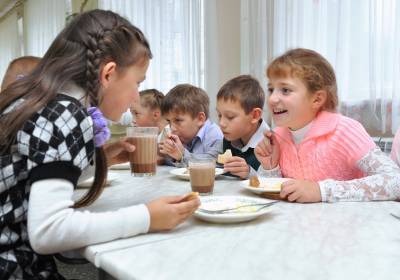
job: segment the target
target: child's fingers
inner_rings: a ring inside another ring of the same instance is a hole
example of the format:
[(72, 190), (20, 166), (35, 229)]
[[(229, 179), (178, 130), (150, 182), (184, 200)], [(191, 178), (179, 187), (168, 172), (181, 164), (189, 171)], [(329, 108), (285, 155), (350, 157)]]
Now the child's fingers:
[(176, 205), (177, 210), (180, 215), (186, 215), (190, 214), (200, 206), (200, 199), (198, 198), (192, 200), (181, 202), (177, 204)]
[(257, 146), (254, 151), (256, 155), (258, 155), (262, 157), (267, 157), (267, 155), (264, 150), (265, 149), (263, 149), (259, 146)]
[(264, 137), (260, 143), (258, 145), (265, 153), (272, 154), (273, 148), (272, 144), (271, 146), (271, 142), (270, 138), (266, 137)]
[(233, 162), (226, 163), (225, 162), (224, 167), (231, 168), (240, 167), (247, 166), (247, 164), (244, 160), (243, 162), (241, 161), (235, 161)]
[(301, 193), (299, 191), (295, 191), (293, 192), (287, 197), (288, 201), (293, 202), (298, 201), (301, 195)]
[(169, 138), (176, 143), (180, 143), (180, 141), (179, 136), (172, 134), (171, 134)]
[(264, 135), (266, 138), (270, 138), (273, 134), (273, 132), (269, 130), (265, 130), (267, 131), (264, 131)]
[(274, 146), (278, 145), (278, 142), (277, 137), (275, 133), (272, 133), (270, 140), (271, 138), (271, 145)]
[(233, 156), (228, 158), (227, 158), (225, 162), (225, 165), (237, 162), (244, 162), (246, 161), (242, 158), (237, 156)]
[(128, 152), (134, 152), (136, 148), (136, 147), (128, 142), (122, 142), (121, 144), (124, 150)]
[(175, 147), (175, 145), (173, 141), (169, 139), (165, 141), (164, 144), (164, 148), (166, 149), (173, 150)]
[(181, 202), (182, 198), (182, 195), (178, 195), (180, 196), (166, 196), (159, 199), (166, 203), (171, 204), (173, 204)]
[(246, 166), (240, 166), (236, 167), (232, 167), (228, 169), (225, 170), (235, 175), (244, 173), (248, 171), (248, 167)]
[(282, 188), (280, 194), (281, 198), (284, 198), (288, 196), (295, 191), (296, 187), (295, 186), (295, 182), (294, 180), (290, 180), (282, 183)]

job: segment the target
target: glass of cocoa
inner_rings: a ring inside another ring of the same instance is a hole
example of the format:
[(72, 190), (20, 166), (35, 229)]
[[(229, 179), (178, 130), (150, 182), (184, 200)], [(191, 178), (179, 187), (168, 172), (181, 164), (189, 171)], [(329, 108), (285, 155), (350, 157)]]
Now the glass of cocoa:
[(213, 193), (215, 177), (215, 168), (216, 164), (215, 159), (209, 156), (203, 155), (193, 155), (189, 160), (188, 166), (190, 177), (191, 187), (193, 192), (197, 192), (201, 195), (209, 195)]
[(129, 157), (131, 169), (131, 174), (137, 177), (152, 176), (156, 174), (157, 158), (157, 154), (158, 150), (157, 146), (158, 128), (156, 127), (127, 127), (127, 133), (128, 141), (136, 147), (134, 152), (129, 153)]

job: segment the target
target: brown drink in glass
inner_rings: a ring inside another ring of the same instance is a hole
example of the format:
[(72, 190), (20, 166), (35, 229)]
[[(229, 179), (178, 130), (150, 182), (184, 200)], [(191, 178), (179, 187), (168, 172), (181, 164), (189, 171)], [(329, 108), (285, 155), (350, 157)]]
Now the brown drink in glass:
[(136, 147), (135, 151), (129, 154), (132, 175), (139, 177), (147, 176), (151, 176), (156, 174), (157, 157), (157, 147), (158, 127), (128, 127), (127, 130), (128, 141)]
[(199, 192), (200, 195), (208, 195), (213, 193), (214, 184), (215, 178), (215, 159), (211, 158), (204, 158), (194, 157), (189, 160), (189, 170), (191, 186), (193, 192)]

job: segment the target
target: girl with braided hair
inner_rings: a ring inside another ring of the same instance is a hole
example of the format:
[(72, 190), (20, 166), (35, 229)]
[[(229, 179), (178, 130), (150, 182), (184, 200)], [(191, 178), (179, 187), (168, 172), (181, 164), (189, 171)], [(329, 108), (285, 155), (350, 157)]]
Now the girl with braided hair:
[[(105, 213), (79, 212), (76, 208), (89, 205), (99, 196), (105, 184), (109, 159), (127, 162), (127, 152), (136, 148), (123, 141), (107, 146), (103, 145), (108, 135), (104, 118), (115, 121), (138, 99), (138, 86), (143, 81), (152, 55), (149, 45), (142, 32), (125, 19), (110, 11), (93, 10), (79, 15), (58, 35), (34, 71), (7, 87), (0, 96), (0, 279), (62, 279), (56, 268), (52, 254), (93, 244), (153, 231), (172, 229), (191, 215), (199, 205), (199, 199), (183, 202), (181, 196), (160, 198), (146, 204), (136, 205)], [(94, 171), (95, 177), (93, 185), (85, 196), (75, 203), (72, 199), (74, 189), (80, 179)]]

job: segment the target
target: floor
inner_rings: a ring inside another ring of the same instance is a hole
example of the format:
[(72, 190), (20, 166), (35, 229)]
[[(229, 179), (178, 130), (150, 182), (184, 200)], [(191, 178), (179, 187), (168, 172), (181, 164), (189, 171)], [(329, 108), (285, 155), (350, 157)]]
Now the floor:
[(67, 279), (91, 280), (97, 280), (97, 273), (95, 267), (90, 263), (86, 264), (72, 265), (63, 263), (57, 260), (56, 259), (57, 266), (60, 273)]

